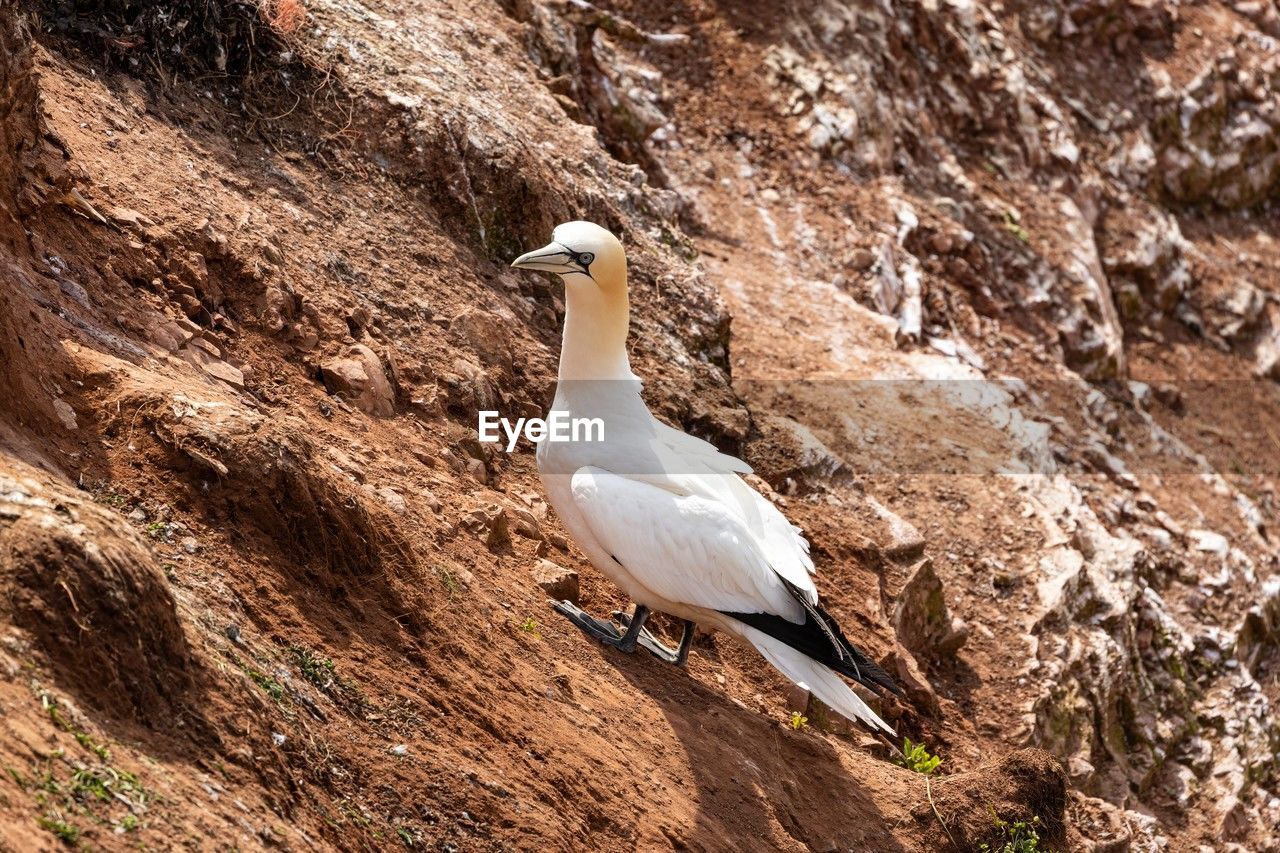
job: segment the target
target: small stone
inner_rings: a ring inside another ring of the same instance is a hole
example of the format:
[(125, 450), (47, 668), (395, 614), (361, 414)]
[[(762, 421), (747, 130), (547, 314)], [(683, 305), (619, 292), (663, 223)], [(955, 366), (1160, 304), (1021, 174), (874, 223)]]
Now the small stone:
[(515, 520), (514, 530), (517, 534), (530, 539), (542, 539), (539, 522), (530, 510), (520, 507), (512, 507), (508, 509)]
[(1222, 299), (1217, 307), (1228, 316), (1219, 323), (1217, 331), (1223, 337), (1229, 340), (1242, 339), (1253, 326), (1261, 315), (1266, 304), (1266, 294), (1245, 280), (1237, 280), (1232, 290)]
[(407, 505), (403, 496), (397, 491), (390, 487), (383, 487), (377, 490), (378, 495), (388, 507), (398, 514), (405, 514), (407, 510)]
[(224, 315), (220, 313), (215, 313), (212, 319), (213, 327), (224, 331), (233, 338), (239, 334), (238, 326)]
[(59, 419), (66, 429), (73, 431), (78, 428), (78, 424), (75, 410), (68, 404), (60, 398), (53, 398), (53, 408)]
[(187, 345), (193, 347), (199, 348), (215, 358), (221, 358), (222, 354), (220, 347), (215, 343), (202, 336), (193, 336), (190, 340)]
[(309, 352), (315, 349), (319, 343), (319, 335), (313, 330), (300, 324), (295, 324), (291, 332), (291, 344), (297, 349), (304, 352)]
[(1121, 459), (1113, 454), (1100, 441), (1089, 441), (1081, 448), (1081, 455), (1092, 466), (1101, 473), (1105, 474), (1120, 485), (1133, 491), (1140, 490), (1140, 484)]
[(278, 747), (282, 746), (286, 743), (287, 739), (284, 734), (277, 732), (272, 732), (271, 735), (274, 745)]
[(1189, 532), (1194, 547), (1197, 551), (1215, 554), (1223, 559), (1228, 555), (1230, 548), (1229, 541), (1222, 534), (1212, 531), (1200, 529), (1194, 529)]
[(473, 508), (462, 519), (461, 525), (476, 535), (491, 549), (496, 549), (510, 542), (509, 517), (505, 509), (497, 505), (489, 505)]
[(547, 504), (539, 494), (535, 492), (520, 493), (520, 498), (528, 507), (538, 521), (545, 519), (547, 515)]
[(804, 424), (782, 415), (765, 415), (757, 421), (761, 435), (758, 441), (761, 448), (768, 448), (768, 453), (785, 462), (769, 472), (768, 480), (781, 483), (778, 490), (785, 494), (808, 494), (827, 484), (848, 479), (850, 472), (848, 464), (828, 447)]
[(578, 573), (574, 570), (562, 567), (551, 561), (540, 558), (534, 568), (534, 580), (551, 598), (576, 603), (580, 595), (580, 582)]
[(950, 627), (947, 632), (936, 644), (935, 649), (939, 655), (954, 655), (966, 642), (970, 633), (970, 628), (964, 620), (957, 617), (952, 619)]
[(914, 525), (894, 513), (871, 496), (866, 496), (867, 503), (887, 525), (890, 540), (882, 549), (885, 556), (891, 559), (904, 561), (916, 559), (924, 553), (926, 542)]
[(151, 220), (140, 212), (127, 207), (109, 206), (106, 210), (107, 216), (111, 219), (119, 223), (136, 226), (149, 226), (153, 224)]
[(954, 249), (954, 242), (951, 236), (943, 232), (938, 232), (929, 237), (929, 246), (930, 250), (939, 255), (948, 254)]
[(1173, 761), (1168, 761), (1165, 768), (1166, 789), (1173, 796), (1180, 807), (1187, 808), (1196, 792), (1197, 778), (1193, 770), (1183, 764)]
[(443, 507), (442, 503), (431, 490), (424, 489), (422, 492), (422, 497), (427, 506), (435, 513), (439, 513)]
[(867, 734), (860, 734), (858, 738), (857, 743), (859, 750), (869, 754), (886, 760), (890, 758), (892, 750), (890, 745), (878, 736)]
[(936, 716), (940, 710), (936, 694), (913, 655), (900, 644), (890, 656), (891, 660), (886, 661), (886, 669), (903, 689), (911, 702), (928, 713)]
[(1154, 512), (1153, 517), (1158, 524), (1166, 531), (1174, 537), (1183, 538), (1185, 535), (1183, 528), (1166, 512), (1162, 510), (1158, 510)]
[(374, 352), (365, 345), (356, 344), (348, 347), (342, 356), (325, 362), (320, 369), (322, 379), (330, 394), (342, 396), (362, 411), (378, 416), (388, 417), (394, 414), (394, 394), (382, 362)]
[(195, 537), (188, 536), (181, 539), (179, 544), (184, 552), (194, 555), (199, 551), (200, 547), (198, 542)]
[(864, 271), (870, 269), (875, 262), (876, 258), (873, 252), (865, 248), (861, 247), (853, 251), (848, 263), (857, 271)]
[(408, 753), (407, 745), (403, 744), (399, 744), (389, 749), (389, 753), (398, 757), (405, 757)]
[(205, 309), (199, 300), (193, 296), (183, 293), (177, 295), (176, 300), (183, 313), (190, 319), (194, 319), (204, 313)]
[(1229, 794), (1218, 803), (1217, 807), (1221, 814), (1221, 819), (1218, 826), (1218, 837), (1220, 841), (1225, 841), (1240, 838), (1246, 833), (1249, 827), (1248, 813), (1245, 803), (1233, 794)]
[(149, 331), (149, 336), (153, 343), (171, 352), (178, 350), (194, 337), (194, 333), (175, 321), (171, 321), (152, 327)]
[(1093, 764), (1080, 754), (1070, 756), (1068, 760), (1066, 769), (1070, 778), (1078, 784), (1082, 784), (1092, 777), (1096, 770)]
[(929, 558), (918, 562), (897, 596), (893, 616), (894, 629), (900, 643), (912, 652), (928, 657), (938, 654), (943, 643), (958, 648), (964, 637), (955, 636), (956, 626), (949, 616), (942, 583)]
[(209, 375), (239, 390), (244, 389), (244, 375), (242, 371), (222, 361), (215, 360), (202, 365), (204, 371)]

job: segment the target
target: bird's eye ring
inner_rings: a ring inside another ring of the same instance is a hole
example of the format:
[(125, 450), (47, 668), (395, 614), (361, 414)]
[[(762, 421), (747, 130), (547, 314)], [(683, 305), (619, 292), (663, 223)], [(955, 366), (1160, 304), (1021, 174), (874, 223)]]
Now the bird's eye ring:
[(578, 254), (576, 259), (578, 263), (584, 267), (588, 266), (594, 261), (595, 257), (593, 253), (589, 252), (583, 252)]

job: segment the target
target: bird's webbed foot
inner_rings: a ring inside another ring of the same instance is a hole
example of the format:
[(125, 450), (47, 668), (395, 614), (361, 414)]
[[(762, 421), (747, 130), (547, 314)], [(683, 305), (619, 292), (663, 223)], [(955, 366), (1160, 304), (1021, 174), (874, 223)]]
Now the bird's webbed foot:
[[(696, 625), (691, 621), (685, 619), (683, 632), (681, 641), (677, 649), (672, 649), (661, 642), (646, 628), (642, 627), (637, 636), (637, 643), (659, 659), (676, 666), (685, 666), (694, 635)], [(611, 616), (630, 630), (632, 623), (632, 616), (624, 612), (614, 611)]]
[(598, 619), (570, 602), (562, 600), (549, 600), (550, 606), (574, 624), (587, 635), (604, 644), (612, 646), (626, 653), (633, 653), (637, 644), (636, 634), (628, 630), (625, 634), (612, 622)]

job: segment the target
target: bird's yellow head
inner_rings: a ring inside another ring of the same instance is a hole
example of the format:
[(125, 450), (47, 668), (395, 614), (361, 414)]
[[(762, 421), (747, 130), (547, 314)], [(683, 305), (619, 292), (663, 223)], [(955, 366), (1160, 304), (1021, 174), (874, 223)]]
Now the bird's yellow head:
[(612, 233), (598, 225), (585, 221), (574, 221), (559, 225), (554, 229), (552, 242), (543, 248), (522, 255), (511, 264), (516, 268), (553, 272), (562, 276), (571, 295), (575, 289), (598, 288), (606, 292), (620, 290), (625, 293), (627, 278), (626, 257), (621, 243)]
[(560, 225), (553, 231), (553, 241), (545, 247), (522, 255), (513, 262), (512, 267), (557, 273), (565, 281), (565, 317), (559, 376), (560, 380), (635, 379), (630, 369), (626, 349), (629, 321), (626, 260), (622, 245), (616, 237), (604, 228), (590, 222), (576, 221)]

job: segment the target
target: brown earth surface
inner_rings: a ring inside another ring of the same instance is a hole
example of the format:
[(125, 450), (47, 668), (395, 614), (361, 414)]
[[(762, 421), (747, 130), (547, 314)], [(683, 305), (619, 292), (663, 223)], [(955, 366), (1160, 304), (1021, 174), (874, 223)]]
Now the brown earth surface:
[[(1264, 58), (1276, 12), (1219, 4), (779, 3), (316, 0), (295, 30), (285, 2), (173, 4), (172, 14), (124, 25), (120, 4), (0, 3), (0, 691), (0, 844), (4, 849), (975, 850), (1009, 840), (1000, 823), (1038, 820), (1041, 850), (1277, 850), (1280, 815), (1280, 593), (1275, 484), (1280, 478), (1280, 387), (1263, 367), (1270, 340), (1280, 349), (1273, 135), (1242, 136), (1244, 172), (1223, 157), (1201, 176), (1167, 165), (1130, 181), (1144, 139), (1172, 164), (1199, 124), (1171, 142), (1160, 85), (1185, 87), (1233, 51), (1210, 111), (1222, 127), (1277, 98)], [(720, 636), (698, 636), (687, 671), (592, 644), (550, 609), (534, 575), (543, 559), (580, 573), (582, 606), (600, 614), (629, 604), (574, 548), (543, 500), (530, 445), (510, 455), (476, 441), (477, 410), (540, 415), (552, 397), (563, 304), (559, 281), (512, 273), (506, 264), (572, 217), (596, 220), (622, 236), (631, 260), (633, 365), (657, 414), (752, 463), (754, 480), (811, 539), (821, 595), (848, 635), (903, 683), (907, 697), (877, 705), (899, 732), (944, 757), (933, 778), (897, 765), (896, 746), (827, 718), (750, 651)], [(924, 285), (913, 332), (910, 292), (885, 305), (886, 271), (901, 285), (916, 271)]]

